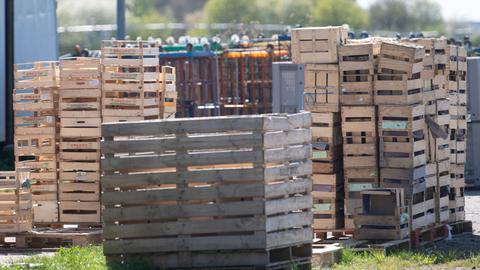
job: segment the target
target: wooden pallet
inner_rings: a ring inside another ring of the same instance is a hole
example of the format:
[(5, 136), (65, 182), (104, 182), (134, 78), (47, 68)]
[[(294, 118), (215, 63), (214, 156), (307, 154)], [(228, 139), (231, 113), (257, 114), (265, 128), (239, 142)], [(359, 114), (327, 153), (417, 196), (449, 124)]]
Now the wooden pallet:
[(378, 126), (378, 130), (380, 137), (379, 149), (380, 157), (380, 167), (389, 168), (412, 168), (424, 165), (426, 164), (426, 143), (424, 137), (425, 124), (424, 117), (425, 109), (423, 105), (409, 106), (379, 106), (378, 111), (379, 121)]
[(340, 112), (340, 89), (339, 66), (331, 64), (307, 64), (304, 69), (305, 75), (304, 100), (304, 106), (305, 110), (313, 112)]
[(387, 240), (374, 240), (364, 241), (360, 240), (358, 244), (354, 244), (350, 249), (355, 252), (380, 252), (384, 254), (390, 254), (396, 251), (403, 250), (410, 250), (410, 239), (406, 239), (394, 240), (385, 241)]
[(140, 41), (136, 42), (132, 41), (102, 41), (102, 114), (104, 122), (111, 122), (132, 121), (148, 119), (158, 119), (160, 114), (159, 104), (160, 106), (160, 75), (158, 58), (159, 48), (148, 47), (147, 43)]
[(91, 229), (87, 230), (83, 229), (63, 229), (41, 228), (37, 228), (26, 232), (8, 233), (0, 233), (0, 251), (4, 251), (9, 252), (23, 250), (28, 251), (39, 248), (44, 249), (54, 249), (69, 246), (85, 246), (93, 244), (101, 244), (101, 237), (102, 231), (97, 229), (93, 230)]
[(410, 240), (412, 248), (418, 248), (426, 245), (430, 245), (437, 241), (445, 239), (448, 235), (448, 231), (445, 223), (438, 224), (431, 224), (425, 228), (421, 228), (414, 230), (410, 233)]
[(342, 125), (343, 147), (343, 154), (344, 168), (371, 168), (377, 166), (377, 146), (376, 123), (376, 108), (373, 106), (357, 106), (353, 107), (342, 106)]
[[(277, 250), (294, 254), (295, 247), (307, 245), (309, 253), (299, 258), (310, 262), (312, 234), (312, 204), (310, 171), (311, 144), (310, 113), (301, 113), (292, 115), (261, 115), (160, 120), (131, 123), (112, 123), (102, 125), (102, 153), (105, 157), (102, 161), (102, 188), (104, 252), (109, 262), (145, 259), (161, 267), (171, 268), (182, 267), (273, 266), (275, 256), (271, 254)], [(287, 261), (295, 263), (298, 257), (288, 255), (277, 262), (283, 264)]]
[(379, 44), (370, 43), (368, 44), (347, 44), (339, 48), (339, 58), (340, 76), (341, 88), (340, 101), (342, 105), (373, 105), (373, 78), (375, 66), (375, 58), (379, 52)]
[(297, 64), (314, 63), (338, 63), (338, 47), (345, 43), (347, 39), (347, 29), (342, 26), (340, 27), (330, 27), (316, 27), (292, 29), (292, 42), (291, 46), (292, 54), (292, 61)]

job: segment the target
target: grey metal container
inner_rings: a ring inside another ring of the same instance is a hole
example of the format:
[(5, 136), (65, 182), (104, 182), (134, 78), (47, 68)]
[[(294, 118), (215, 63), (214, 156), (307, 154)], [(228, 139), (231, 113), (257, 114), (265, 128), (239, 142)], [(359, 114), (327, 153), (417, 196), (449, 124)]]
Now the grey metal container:
[(272, 86), (272, 109), (273, 113), (295, 113), (300, 112), (303, 108), (304, 78), (304, 66), (301, 64), (294, 64), (291, 62), (273, 62), (272, 75), (273, 79)]
[(480, 94), (480, 57), (469, 57), (467, 60), (467, 111), (470, 116), (469, 119), (467, 115), (467, 142), (465, 172), (465, 180), (467, 186), (480, 186)]

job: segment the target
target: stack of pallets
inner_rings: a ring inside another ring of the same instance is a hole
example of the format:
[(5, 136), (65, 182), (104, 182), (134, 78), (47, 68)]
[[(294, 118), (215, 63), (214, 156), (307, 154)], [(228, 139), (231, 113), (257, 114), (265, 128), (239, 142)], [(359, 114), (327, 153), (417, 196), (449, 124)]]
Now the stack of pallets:
[[(312, 113), (313, 181), (313, 188), (312, 193), (314, 201), (313, 209), (314, 213), (314, 230), (319, 234), (321, 238), (325, 238), (327, 232), (337, 232), (344, 229), (344, 183), (342, 161), (342, 139), (340, 107), (340, 79), (338, 53), (338, 47), (346, 42), (346, 29), (342, 27), (323, 27), (319, 28), (309, 28), (293, 29), (292, 34), (292, 59), (294, 63), (305, 64), (304, 108)], [(354, 91), (350, 92), (354, 95), (345, 99), (355, 102), (357, 97), (361, 99), (369, 95), (360, 88), (361, 93), (356, 96)], [(356, 80), (355, 70), (349, 69), (347, 73), (352, 74), (348, 80)]]
[(463, 47), (449, 46), (450, 57), (449, 66), (450, 70), (448, 84), (450, 107), (450, 155), (449, 208), (450, 212), (449, 217), (450, 222), (465, 220), (465, 199), (464, 195), (465, 181), (464, 175), (465, 169), (467, 127), (466, 118), (467, 114), (466, 101), (466, 70), (467, 66), (466, 51)]
[(120, 263), (135, 268), (140, 260), (150, 267), (165, 268), (240, 269), (283, 269), (293, 265), (310, 265), (312, 239), (311, 150), (310, 113), (302, 113), (291, 115), (262, 115), (159, 120), (130, 123), (107, 123), (102, 125), (102, 153), (106, 158), (102, 160), (103, 220), (104, 253), (111, 268)]
[(159, 49), (155, 47), (149, 47), (148, 43), (140, 41), (102, 41), (102, 62), (101, 66), (102, 78), (102, 116), (104, 122), (117, 122), (134, 121), (152, 119), (158, 119), (160, 115), (160, 90)]
[(162, 66), (160, 76), (160, 119), (174, 118), (177, 110), (177, 101), (176, 80), (176, 75), (174, 67), (166, 66)]
[(100, 72), (100, 59), (90, 58), (73, 58), (60, 61), (60, 96), (59, 107), (60, 129), (59, 174), (59, 223), (67, 223), (96, 225), (100, 224), (100, 169), (101, 107)]
[(379, 44), (371, 43), (350, 43), (339, 48), (339, 59), (341, 90), (340, 99), (341, 105), (344, 171), (345, 183), (345, 228), (354, 229), (353, 215), (362, 205), (360, 192), (364, 189), (378, 187), (376, 115), (376, 110), (373, 99), (375, 64), (376, 58), (379, 52)]
[(53, 222), (58, 222), (57, 174), (57, 154), (56, 137), (57, 131), (56, 124), (58, 100), (58, 62), (36, 62), (32, 64), (23, 64), (15, 65), (15, 86), (13, 100), (14, 118), (15, 166), (18, 173), (30, 173), (30, 180), (32, 187), (32, 197), (34, 205), (34, 223)]

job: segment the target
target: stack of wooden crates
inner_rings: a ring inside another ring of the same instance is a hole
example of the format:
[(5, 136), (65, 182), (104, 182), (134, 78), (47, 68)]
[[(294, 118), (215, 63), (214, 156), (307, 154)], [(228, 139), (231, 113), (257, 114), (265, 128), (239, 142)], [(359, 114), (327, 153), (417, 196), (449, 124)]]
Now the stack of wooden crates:
[(441, 226), (447, 222), (464, 219), (464, 181), (463, 177), (465, 157), (466, 111), (466, 56), (464, 48), (446, 44), (446, 39), (420, 39), (408, 40), (374, 39), (346, 41), (342, 27), (324, 27), (320, 28), (304, 28), (292, 30), (292, 58), (294, 63), (305, 64), (305, 86), (304, 109), (312, 112), (313, 164), (314, 227), (317, 232), (334, 231), (343, 228), (345, 232), (355, 227), (352, 217), (362, 211), (361, 191), (375, 187), (403, 189), (404, 204), (409, 210), (409, 231), (420, 232), (428, 228)]
[(59, 106), (60, 128), (59, 177), (59, 222), (64, 223), (70, 223), (96, 225), (100, 225), (100, 170), (101, 108), (100, 73), (100, 58), (72, 58), (60, 61), (60, 99)]
[(323, 234), (344, 228), (344, 181), (343, 174), (341, 117), (340, 112), (340, 82), (338, 56), (338, 47), (345, 44), (347, 37), (347, 30), (342, 27), (329, 27), (327, 28), (311, 28), (293, 29), (292, 34), (292, 59), (294, 63), (305, 64), (305, 76), (304, 105), (305, 109), (311, 112), (312, 124), (312, 147), (313, 187), (312, 192), (313, 200), (314, 232)]
[(58, 62), (37, 62), (33, 64), (21, 64), (15, 65), (15, 87), (13, 95), (14, 123), (15, 165), (18, 176), (28, 172), (32, 188), (32, 198), (34, 205), (34, 223), (58, 223), (57, 169), (57, 118), (58, 96)]

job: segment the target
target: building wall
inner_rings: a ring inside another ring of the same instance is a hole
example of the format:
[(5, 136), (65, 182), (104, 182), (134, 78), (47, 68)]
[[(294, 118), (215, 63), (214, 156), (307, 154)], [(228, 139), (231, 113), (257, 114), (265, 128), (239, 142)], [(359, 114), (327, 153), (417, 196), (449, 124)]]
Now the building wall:
[(0, 0), (0, 57), (0, 142), (5, 141), (6, 135), (6, 127), (5, 129), (6, 115), (5, 100), (6, 96), (5, 92), (6, 84), (6, 78), (5, 55), (5, 13), (5, 1)]
[(15, 3), (15, 52), (15, 63), (23, 63), (35, 61), (52, 60), (56, 60), (58, 48), (57, 44), (56, 21), (56, 0), (16, 0)]
[[(14, 11), (15, 15), (14, 24), (14, 40), (15, 52), (14, 59), (15, 63), (25, 63), (34, 61), (57, 60), (58, 54), (56, 16), (56, 0), (15, 0), (14, 5)], [(6, 84), (5, 86), (7, 72), (11, 71), (14, 67), (6, 67), (5, 60), (5, 1), (14, 1), (12, 0), (0, 0), (0, 143), (5, 141), (7, 132), (14, 132), (6, 129), (6, 114), (5, 110), (6, 94)]]

